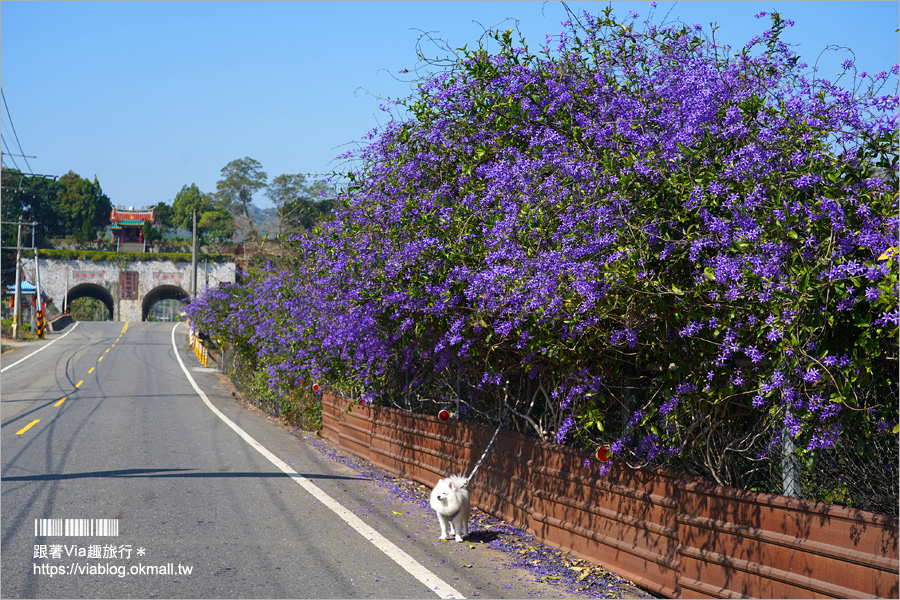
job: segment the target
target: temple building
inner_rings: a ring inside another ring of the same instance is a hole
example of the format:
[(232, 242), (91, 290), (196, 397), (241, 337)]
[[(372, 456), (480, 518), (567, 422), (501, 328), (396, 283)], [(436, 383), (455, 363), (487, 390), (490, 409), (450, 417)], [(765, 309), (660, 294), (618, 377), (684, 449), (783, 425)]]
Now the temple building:
[(155, 217), (153, 209), (136, 210), (132, 207), (127, 208), (120, 207), (113, 208), (110, 218), (111, 224), (109, 228), (116, 242), (117, 252), (146, 252), (146, 241), (143, 236), (143, 226), (145, 222), (154, 223)]

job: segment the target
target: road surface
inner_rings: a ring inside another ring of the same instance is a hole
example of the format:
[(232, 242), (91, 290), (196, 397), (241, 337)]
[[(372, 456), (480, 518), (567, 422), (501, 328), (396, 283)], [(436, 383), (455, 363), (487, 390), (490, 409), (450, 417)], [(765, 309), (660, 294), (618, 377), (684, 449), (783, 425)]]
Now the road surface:
[(528, 581), (520, 572), (504, 568), (502, 558), (467, 543), (437, 542), (437, 521), (398, 503), (384, 488), (332, 460), (273, 421), (238, 404), (219, 375), (203, 368), (187, 346), (187, 326), (165, 323), (80, 322), (1, 358), (0, 434), (2, 465), (0, 532), (2, 548), (0, 596), (8, 598), (178, 598), (322, 598), (559, 597), (561, 591)]

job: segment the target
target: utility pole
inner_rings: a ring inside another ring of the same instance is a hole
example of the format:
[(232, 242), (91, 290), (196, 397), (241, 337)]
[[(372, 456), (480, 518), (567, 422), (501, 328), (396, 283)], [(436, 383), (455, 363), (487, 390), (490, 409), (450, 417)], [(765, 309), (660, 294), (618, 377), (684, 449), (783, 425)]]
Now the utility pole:
[(39, 338), (43, 339), (45, 336), (46, 318), (45, 311), (42, 299), (40, 274), (39, 265), (39, 255), (38, 248), (33, 244), (35, 265), (36, 293), (35, 307), (33, 312), (36, 313), (36, 320), (37, 330)]
[(192, 210), (193, 224), (192, 247), (192, 294), (195, 299), (197, 295), (197, 210), (196, 208)]
[(19, 340), (19, 331), (21, 315), (20, 313), (21, 295), (21, 235), (22, 223), (20, 218), (18, 223), (17, 240), (16, 266), (15, 275), (15, 299), (13, 329), (13, 336), (15, 340)]
[(21, 217), (16, 221), (2, 221), (0, 224), (5, 225), (17, 224), (17, 238), (15, 247), (9, 246), (0, 246), (4, 250), (16, 250), (15, 285), (13, 332), (14, 339), (19, 340), (19, 329), (21, 325), (21, 297), (22, 299), (21, 284), (22, 273), (21, 264), (21, 254), (22, 248), (21, 239), (22, 225), (30, 225), (32, 228), (32, 249), (35, 250), (35, 258), (37, 261), (37, 253), (35, 243), (35, 228), (38, 222), (23, 222)]

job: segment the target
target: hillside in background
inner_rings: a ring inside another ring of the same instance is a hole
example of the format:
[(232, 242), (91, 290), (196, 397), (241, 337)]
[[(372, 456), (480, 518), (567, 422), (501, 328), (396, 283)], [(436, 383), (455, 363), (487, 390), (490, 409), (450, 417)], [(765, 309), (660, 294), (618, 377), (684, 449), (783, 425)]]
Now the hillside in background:
[(278, 221), (278, 216), (275, 208), (273, 207), (262, 209), (255, 205), (251, 205), (250, 212), (251, 217), (260, 235), (267, 234), (271, 237), (277, 234), (279, 230)]

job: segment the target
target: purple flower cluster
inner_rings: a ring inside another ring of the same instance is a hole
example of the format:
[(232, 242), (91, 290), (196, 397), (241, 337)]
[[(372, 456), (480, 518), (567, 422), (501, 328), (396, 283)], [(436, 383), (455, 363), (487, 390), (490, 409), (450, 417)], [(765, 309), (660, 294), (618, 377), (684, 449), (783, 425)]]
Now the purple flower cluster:
[[(397, 372), (407, 373), (407, 389), (436, 371), (465, 372), (478, 387), (499, 386), (511, 376), (554, 384), (550, 411), (564, 417), (554, 435), (559, 443), (579, 437), (580, 398), (592, 396), (591, 407), (614, 411), (615, 383), (652, 364), (674, 365), (655, 380), (660, 390), (642, 410), (654, 419), (624, 418), (630, 427), (671, 425), (701, 407), (732, 402), (744, 409), (788, 411), (785, 423), (808, 438), (809, 448), (825, 447), (834, 432), (848, 429), (851, 410), (826, 415), (818, 398), (837, 396), (853, 409), (876, 407), (877, 419), (897, 423), (897, 406), (882, 386), (897, 384), (885, 357), (896, 354), (898, 260), (878, 258), (898, 241), (897, 161), (898, 96), (854, 94), (801, 71), (804, 66), (778, 38), (787, 22), (772, 14), (773, 27), (733, 57), (685, 27), (618, 27), (610, 11), (569, 21), (555, 48), (535, 57), (506, 32), (493, 33), (499, 51), (465, 50), (453, 66), (419, 84), (417, 92), (401, 104), (408, 115), (371, 134), (368, 146), (346, 155), (355, 161), (340, 209), (317, 229), (291, 240), (292, 263), (239, 285), (213, 290), (188, 307), (189, 315), (207, 331), (253, 350), (274, 384), (319, 380), (368, 400), (380, 398)], [(654, 457), (679, 445), (675, 426), (630, 437), (640, 454)]]

